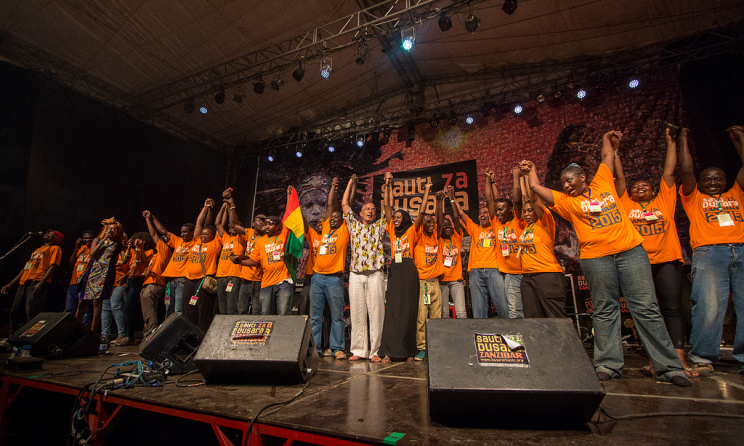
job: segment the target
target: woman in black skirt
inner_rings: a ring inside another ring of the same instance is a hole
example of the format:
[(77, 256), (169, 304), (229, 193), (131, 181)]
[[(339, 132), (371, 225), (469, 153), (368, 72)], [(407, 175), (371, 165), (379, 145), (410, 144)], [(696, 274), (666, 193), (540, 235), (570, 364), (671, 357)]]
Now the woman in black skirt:
[(384, 362), (391, 362), (391, 358), (411, 360), (417, 352), (415, 335), (418, 308), (419, 286), (418, 272), (413, 260), (413, 250), (423, 221), (426, 204), (428, 200), (430, 185), (426, 189), (416, 220), (412, 222), (409, 214), (402, 210), (392, 211), (392, 175), (388, 172), (385, 176), (385, 184), (383, 188), (383, 203), (388, 233), (391, 244), (391, 261), (386, 292), (385, 313), (380, 352)]

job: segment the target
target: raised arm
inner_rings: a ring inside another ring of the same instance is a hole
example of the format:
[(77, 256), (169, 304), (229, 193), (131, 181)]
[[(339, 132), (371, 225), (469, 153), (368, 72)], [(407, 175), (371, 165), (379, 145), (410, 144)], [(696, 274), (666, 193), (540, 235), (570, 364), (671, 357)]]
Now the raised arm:
[(694, 174), (694, 169), (692, 159), (689, 151), (687, 135), (689, 130), (686, 128), (682, 128), (677, 139), (679, 151), (678, 156), (678, 164), (680, 172), (682, 191), (682, 195), (689, 195), (693, 192), (697, 185), (697, 181)]
[(200, 236), (203, 229), (205, 225), (207, 225), (209, 220), (211, 220), (211, 210), (215, 202), (210, 198), (206, 198), (203, 208), (197, 218), (195, 227), (194, 232), (194, 237), (195, 239)]
[(500, 197), (499, 196), (498, 189), (494, 187), (493, 183), (494, 175), (493, 171), (487, 168), (484, 172), (485, 177), (484, 184), (484, 193), (489, 214), (489, 219), (493, 219), (496, 215), (495, 204), (494, 200)]
[(744, 186), (744, 127), (739, 125), (735, 125), (727, 129), (729, 135), (742, 162), (742, 166), (739, 170), (736, 177), (736, 181), (742, 189)]
[(339, 179), (336, 177), (334, 177), (328, 193), (326, 209), (325, 211), (324, 220), (329, 219), (332, 213), (338, 210), (337, 194), (337, 190), (339, 183)]
[(393, 218), (392, 205), (392, 175), (389, 171), (385, 175), (385, 182), (383, 186), (383, 205), (385, 216), (385, 220), (387, 225)]
[(621, 161), (618, 153), (615, 153), (613, 161), (615, 181), (614, 180), (616, 190), (618, 197), (622, 196), (626, 191), (626, 181), (623, 170)]
[(452, 209), (452, 215), (453, 219), (454, 227), (457, 230), (462, 228), (460, 221), (466, 221), (467, 216), (464, 212), (460, 207), (454, 197), (454, 188), (451, 186), (447, 186), (447, 191), (450, 202)]
[(437, 238), (441, 237), (442, 226), (444, 222), (444, 209), (445, 201), (444, 203), (445, 195), (444, 190), (436, 192), (435, 197), (436, 199), (435, 210), (437, 229)]
[(665, 128), (665, 136), (666, 152), (663, 172), (661, 177), (667, 186), (671, 187), (675, 184), (674, 173), (677, 162), (677, 143), (671, 137), (669, 128)]
[(162, 235), (167, 237), (170, 238), (171, 233), (163, 226), (155, 216), (148, 211), (144, 211), (148, 213), (152, 219), (152, 223), (157, 231), (158, 232)]
[(228, 208), (229, 204), (224, 201), (217, 215), (215, 220), (215, 224), (217, 232), (220, 237), (224, 236), (225, 231), (225, 227), (229, 225), (228, 215), (229, 213)]
[(351, 205), (353, 202), (356, 192), (357, 177), (355, 173), (350, 178), (342, 198), (342, 212), (345, 214), (351, 211)]
[(423, 222), (426, 205), (428, 201), (431, 187), (432, 187), (432, 183), (428, 182), (425, 185), (425, 190), (423, 199), (419, 207), (418, 215), (414, 221), (414, 225), (417, 231)]
[(520, 171), (519, 166), (514, 166), (512, 170), (513, 181), (512, 188), (512, 193), (513, 211), (516, 216), (521, 220), (522, 208), (522, 196), (520, 182)]
[[(532, 175), (528, 175), (528, 181), (530, 189), (538, 197), (546, 204), (550, 206), (554, 204), (553, 194), (552, 190), (541, 185), (539, 182), (536, 172)], [(520, 164), (526, 163), (531, 167), (530, 171), (535, 171), (534, 165), (531, 161), (523, 160)]]
[(76, 239), (74, 248), (72, 253), (69, 259), (69, 265), (74, 268), (77, 258), (77, 253), (81, 246), (82, 246), (83, 240), (82, 242), (82, 237), (80, 237)]
[(148, 227), (148, 231), (154, 243), (157, 244), (159, 237), (158, 232), (153, 222), (154, 217), (149, 210), (145, 210), (142, 214), (146, 221), (147, 227)]
[(622, 138), (622, 132), (616, 130), (612, 130), (605, 133), (602, 138), (601, 157), (601, 162), (607, 166), (614, 175), (614, 163), (615, 155), (619, 147), (620, 141)]
[(228, 221), (229, 227), (231, 227), (239, 234), (246, 234), (246, 228), (238, 223), (239, 219), (237, 215), (236, 206), (235, 206), (233, 197), (227, 198), (228, 208)]

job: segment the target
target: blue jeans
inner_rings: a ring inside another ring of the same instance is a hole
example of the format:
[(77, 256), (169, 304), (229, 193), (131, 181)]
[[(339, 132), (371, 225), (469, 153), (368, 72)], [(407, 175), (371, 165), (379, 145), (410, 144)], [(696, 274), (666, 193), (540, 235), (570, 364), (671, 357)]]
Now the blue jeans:
[(241, 315), (246, 314), (258, 315), (261, 314), (260, 291), (260, 281), (251, 281), (244, 279), (240, 279), (241, 283), (238, 300), (238, 310), (237, 314)]
[(262, 315), (270, 315), (274, 314), (283, 315), (291, 315), (291, 303), (294, 286), (293, 284), (286, 281), (282, 282), (268, 287), (261, 288), (260, 292), (260, 296)]
[(449, 311), (450, 307), (449, 303), (450, 299), (454, 302), (456, 318), (467, 318), (467, 313), (465, 299), (464, 287), (462, 281), (445, 281), (440, 283), (440, 287), (442, 299), (442, 318), (449, 318), (450, 316)]
[(692, 262), (692, 323), (690, 360), (696, 363), (711, 363), (718, 360), (724, 318), (730, 291), (733, 295), (734, 308), (737, 318), (733, 355), (739, 363), (740, 367), (744, 367), (744, 245), (740, 244), (729, 245), (728, 244), (699, 246), (693, 251)]
[(102, 320), (102, 334), (109, 336), (111, 333), (112, 323), (112, 316), (116, 323), (118, 336), (121, 337), (126, 337), (126, 316), (123, 308), (125, 297), (125, 287), (121, 286), (118, 286), (113, 289), (110, 299), (104, 299), (102, 303), (102, 312), (101, 316)]
[(66, 296), (65, 311), (73, 314), (73, 316), (76, 312), (78, 301), (78, 293), (76, 284), (68, 285)]
[(172, 280), (169, 282), (171, 295), (169, 296), (170, 302), (166, 307), (166, 312), (165, 316), (166, 318), (175, 312), (176, 313), (182, 315), (183, 313), (183, 290), (184, 284), (183, 280)]
[[(233, 315), (238, 314), (238, 302), (241, 286), (241, 279), (235, 276), (217, 277), (217, 293), (219, 313), (225, 315)], [(227, 291), (228, 286), (230, 286), (230, 291)]]
[(490, 296), (499, 318), (508, 316), (508, 304), (505, 292), (505, 288), (503, 275), (495, 268), (475, 268), (471, 270), (469, 275), (471, 300), (474, 318), (488, 318), (488, 296)]
[(330, 347), (333, 352), (343, 351), (345, 346), (344, 331), (345, 327), (344, 316), (344, 279), (342, 275), (329, 275), (314, 273), (310, 287), (310, 321), (317, 351), (321, 353), (322, 341), (323, 313), (327, 302), (329, 307), (331, 315)]
[(505, 274), (504, 279), (505, 285), (505, 289), (508, 305), (509, 318), (524, 318), (523, 306), (521, 296), (521, 274)]
[(581, 267), (586, 277), (594, 307), (592, 319), (595, 332), (594, 345), (594, 365), (597, 372), (605, 372), (615, 379), (622, 375), (624, 362), (621, 339), (620, 294), (621, 288), (641, 340), (652, 362), (657, 378), (661, 381), (668, 381), (675, 375), (686, 377), (663, 321), (655, 295), (650, 263), (646, 251), (640, 245), (624, 252), (597, 258), (581, 260)]

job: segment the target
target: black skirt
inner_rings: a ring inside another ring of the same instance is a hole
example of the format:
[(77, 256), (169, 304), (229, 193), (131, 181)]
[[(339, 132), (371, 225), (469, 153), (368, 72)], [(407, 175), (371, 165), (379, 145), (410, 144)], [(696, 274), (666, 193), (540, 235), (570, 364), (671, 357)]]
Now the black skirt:
[(387, 286), (384, 322), (382, 334), (381, 345), (379, 352), (382, 357), (388, 356), (397, 359), (404, 359), (417, 355), (415, 334), (418, 308), (419, 288), (418, 272), (412, 259), (403, 258), (401, 263), (391, 262)]

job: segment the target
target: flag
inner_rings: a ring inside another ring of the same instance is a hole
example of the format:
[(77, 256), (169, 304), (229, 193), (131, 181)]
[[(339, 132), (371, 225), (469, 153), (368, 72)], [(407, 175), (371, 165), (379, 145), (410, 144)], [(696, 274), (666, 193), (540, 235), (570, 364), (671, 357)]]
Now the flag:
[(297, 266), (302, 255), (305, 240), (304, 227), (304, 222), (299, 203), (298, 197), (295, 189), (293, 187), (282, 221), (283, 225), (289, 229), (288, 233), (285, 248), (284, 262), (292, 277), (293, 281), (296, 281)]

